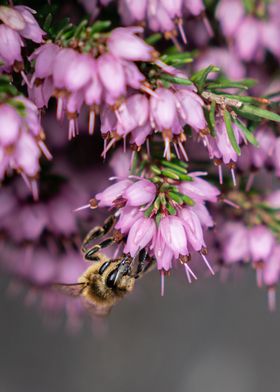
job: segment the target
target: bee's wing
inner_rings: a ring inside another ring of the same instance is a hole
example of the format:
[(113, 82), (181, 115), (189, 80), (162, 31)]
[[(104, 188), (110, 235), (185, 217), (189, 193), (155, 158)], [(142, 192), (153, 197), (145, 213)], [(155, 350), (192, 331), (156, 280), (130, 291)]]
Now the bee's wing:
[(69, 284), (55, 283), (50, 286), (55, 290), (59, 292), (73, 297), (77, 297), (81, 295), (86, 285), (85, 283), (75, 283)]
[(98, 305), (93, 303), (86, 300), (84, 300), (84, 306), (85, 308), (88, 312), (90, 316), (94, 318), (97, 317), (104, 317), (108, 316), (112, 308), (112, 306), (110, 305)]

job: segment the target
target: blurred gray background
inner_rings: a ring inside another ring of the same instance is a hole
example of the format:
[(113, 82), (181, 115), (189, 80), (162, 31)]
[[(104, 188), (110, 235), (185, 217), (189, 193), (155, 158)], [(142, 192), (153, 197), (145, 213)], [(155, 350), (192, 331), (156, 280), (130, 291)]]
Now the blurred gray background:
[(6, 293), (7, 283), (2, 279), (0, 285), (1, 297), (0, 347), (1, 353), (0, 380), (0, 392), (47, 392), (51, 391), (80, 392), (94, 391), (103, 392), (140, 392), (144, 391), (179, 392), (247, 392), (280, 391), (279, 355), (280, 339), (280, 310), (273, 314), (269, 313), (266, 306), (266, 292), (256, 288), (253, 272), (247, 271), (245, 275), (238, 280), (232, 280), (225, 284), (220, 283), (218, 276), (210, 279), (201, 278), (199, 282), (189, 285), (182, 278), (170, 277), (166, 283), (166, 293), (164, 299), (159, 296), (159, 276), (154, 272), (139, 282), (133, 294), (114, 309), (101, 333), (93, 333), (88, 322), (74, 337), (62, 327), (50, 329), (43, 322), (37, 309), (24, 306), (21, 298), (10, 298)]

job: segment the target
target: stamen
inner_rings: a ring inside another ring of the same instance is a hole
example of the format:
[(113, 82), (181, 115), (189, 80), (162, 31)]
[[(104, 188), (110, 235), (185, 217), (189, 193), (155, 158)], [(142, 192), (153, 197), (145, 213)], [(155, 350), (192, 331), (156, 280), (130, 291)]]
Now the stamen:
[(191, 285), (192, 281), (191, 276), (196, 280), (197, 280), (197, 277), (191, 269), (187, 263), (184, 263), (185, 270), (189, 284), (190, 283)]
[(23, 72), (25, 71), (21, 71), (20, 73), (23, 79), (23, 80), (28, 87), (29, 88), (31, 88), (32, 87), (25, 73)]
[(39, 200), (39, 197), (38, 184), (36, 180), (31, 180), (30, 182), (32, 195), (33, 195), (34, 200), (37, 201)]
[(183, 21), (180, 17), (180, 19), (178, 19), (177, 23), (179, 32), (183, 42), (186, 46), (187, 42), (187, 40), (183, 26)]
[(177, 156), (179, 160), (181, 159), (179, 151), (176, 143), (172, 144), (174, 145), (174, 148)]
[(165, 140), (165, 147), (163, 157), (167, 159), (168, 160), (172, 159), (171, 158), (170, 143), (169, 139), (167, 137)]
[(89, 204), (85, 204), (87, 205), (84, 205), (73, 210), (73, 212), (78, 212), (89, 208), (92, 206)]
[(161, 296), (164, 296), (165, 286), (165, 271), (163, 270), (161, 270)]
[(52, 159), (52, 155), (43, 141), (39, 141), (38, 144), (41, 150), (47, 159), (50, 160)]
[(269, 287), (268, 290), (268, 307), (270, 311), (274, 312), (276, 309), (276, 292), (275, 287)]
[(92, 135), (93, 135), (95, 126), (95, 113), (92, 109), (89, 114), (89, 134)]
[(229, 204), (228, 205), (233, 207), (237, 209), (240, 209), (240, 206), (237, 204), (228, 199), (224, 198), (222, 198), (222, 200), (225, 204)]
[(263, 277), (262, 268), (261, 268), (257, 266), (256, 271), (256, 278), (257, 286), (258, 288), (262, 288), (263, 284)]
[(188, 156), (186, 152), (184, 147), (183, 146), (181, 141), (178, 143), (181, 151), (184, 157), (185, 161), (189, 162), (187, 161), (189, 161)]
[(223, 183), (223, 177), (222, 166), (220, 165), (218, 165), (219, 178), (219, 182), (221, 186)]
[(250, 173), (250, 174), (247, 181), (245, 191), (248, 192), (249, 192), (253, 184), (255, 177), (255, 173)]
[(234, 187), (238, 186), (237, 185), (236, 179), (235, 172), (234, 168), (231, 168), (231, 173)]
[(174, 67), (166, 65), (165, 63), (158, 59), (155, 62), (155, 64), (165, 72), (170, 74), (172, 75), (176, 75), (177, 71)]
[(57, 113), (56, 113), (58, 121), (59, 120), (61, 120), (63, 116), (63, 99), (62, 97), (58, 97), (57, 102)]
[(205, 255), (201, 252), (200, 253), (207, 267), (210, 271), (212, 275), (215, 275), (215, 273), (213, 269), (209, 263)]
[(105, 160), (106, 156), (107, 152), (108, 152), (115, 142), (116, 141), (113, 137), (106, 147), (106, 149), (104, 144), (104, 149), (101, 155), (101, 158), (102, 156)]
[(202, 20), (205, 27), (209, 36), (209, 37), (213, 37), (214, 35), (214, 33), (211, 25), (206, 15), (203, 15)]
[(75, 121), (74, 119), (70, 119), (69, 122), (68, 135), (68, 139), (70, 140), (75, 137)]
[(159, 97), (160, 96), (156, 93), (150, 88), (143, 84), (142, 86), (141, 84), (140, 90), (141, 90), (154, 97), (158, 99)]

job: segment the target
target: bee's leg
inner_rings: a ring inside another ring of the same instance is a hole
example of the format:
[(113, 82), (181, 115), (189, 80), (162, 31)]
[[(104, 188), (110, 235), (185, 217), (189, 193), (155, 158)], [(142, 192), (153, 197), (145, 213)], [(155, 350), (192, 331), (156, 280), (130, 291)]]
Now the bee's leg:
[(153, 264), (153, 260), (150, 258), (146, 249), (142, 249), (139, 253), (137, 270), (136, 271), (134, 277), (136, 279), (138, 278), (150, 269), (150, 268)]
[(91, 248), (85, 251), (84, 257), (86, 260), (95, 261), (95, 258), (98, 258), (97, 262), (98, 261), (100, 261), (100, 257), (99, 253), (101, 249), (105, 248), (115, 243), (115, 241), (114, 237), (111, 237), (104, 240), (100, 243), (95, 245)]
[(87, 252), (87, 248), (86, 248), (89, 243), (97, 238), (98, 238), (107, 234), (108, 234), (113, 227), (116, 221), (116, 219), (115, 214), (113, 214), (108, 217), (104, 222), (103, 226), (97, 226), (95, 227), (91, 230), (89, 232), (84, 239), (82, 245), (81, 249), (83, 253)]

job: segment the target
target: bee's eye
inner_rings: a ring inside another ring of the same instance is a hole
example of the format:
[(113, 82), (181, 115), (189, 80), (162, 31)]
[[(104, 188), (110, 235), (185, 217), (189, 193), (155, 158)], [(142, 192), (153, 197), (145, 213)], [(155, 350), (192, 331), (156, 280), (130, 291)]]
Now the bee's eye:
[(113, 269), (115, 270), (111, 271), (106, 280), (106, 285), (110, 288), (114, 288), (116, 284), (116, 282), (115, 281), (118, 273), (118, 269)]

